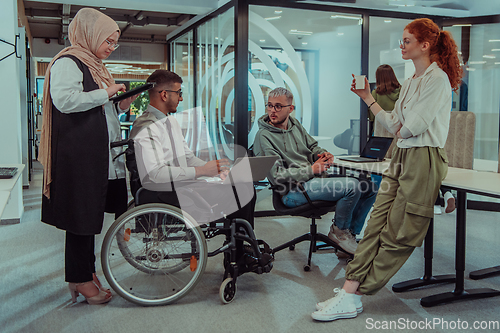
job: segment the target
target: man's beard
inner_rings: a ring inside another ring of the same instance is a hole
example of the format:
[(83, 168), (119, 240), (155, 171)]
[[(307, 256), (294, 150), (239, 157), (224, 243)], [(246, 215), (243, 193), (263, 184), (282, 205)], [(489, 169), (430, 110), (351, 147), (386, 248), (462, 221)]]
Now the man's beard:
[(281, 120), (276, 122), (277, 121), (272, 121), (270, 117), (269, 120), (271, 123), (272, 124), (276, 126), (283, 124), (287, 119), (287, 117), (285, 117), (285, 118)]

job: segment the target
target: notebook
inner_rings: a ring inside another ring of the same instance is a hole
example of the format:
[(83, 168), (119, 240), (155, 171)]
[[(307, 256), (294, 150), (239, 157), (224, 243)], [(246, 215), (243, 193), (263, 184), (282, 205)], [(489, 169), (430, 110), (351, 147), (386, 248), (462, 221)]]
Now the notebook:
[(339, 157), (339, 160), (354, 162), (374, 162), (383, 161), (386, 154), (394, 138), (380, 137), (370, 137), (362, 152), (360, 156), (344, 157)]
[(255, 156), (253, 157), (248, 157), (238, 158), (233, 165), (228, 176), (223, 182), (225, 184), (231, 184), (231, 178), (234, 183), (243, 183), (254, 182), (264, 180), (267, 176), (270, 170), (278, 158), (278, 156)]

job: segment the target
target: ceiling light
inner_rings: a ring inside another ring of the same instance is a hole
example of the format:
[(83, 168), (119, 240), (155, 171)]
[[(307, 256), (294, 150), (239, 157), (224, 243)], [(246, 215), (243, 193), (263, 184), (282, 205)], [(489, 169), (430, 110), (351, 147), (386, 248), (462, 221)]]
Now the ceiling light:
[(269, 17), (264, 19), (268, 21), (274, 20), (277, 20), (281, 18), (281, 16), (276, 16), (274, 17)]
[(500, 39), (492, 39), (490, 40), (488, 41), (490, 42), (500, 42)]
[(344, 15), (331, 15), (331, 19), (341, 18), (348, 19), (358, 20), (361, 18), (359, 17)]
[(495, 59), (496, 57), (493, 55), (483, 55), (483, 58), (491, 59)]
[(187, 51), (183, 51), (182, 54), (184, 55), (188, 55), (188, 52)]
[(384, 20), (384, 23), (390, 23), (393, 21), (389, 20)]
[(264, 41), (265, 43), (265, 39), (260, 39), (259, 41), (263, 43)]
[(275, 10), (274, 13), (277, 14), (281, 14), (282, 12), (282, 10)]
[(102, 10), (106, 10), (108, 8), (104, 7), (101, 7), (98, 9)]
[(460, 27), (469, 26), (469, 27), (473, 25), (471, 24), (456, 24), (451, 26), (456, 27)]
[(473, 68), (468, 67), (468, 68), (465, 69), (468, 71), (474, 71), (477, 69)]
[(345, 34), (343, 32), (339, 32), (338, 35), (339, 36), (341, 36)]
[(500, 51), (500, 49), (491, 49), (492, 52), (496, 52)]
[(498, 65), (500, 64), (500, 62), (496, 62), (493, 64)]
[(308, 36), (313, 34), (313, 32), (307, 31), (300, 31), (296, 29), (293, 29), (289, 31), (289, 34), (299, 35), (303, 35)]
[(401, 1), (395, 0), (397, 1), (389, 1), (389, 5), (395, 6), (410, 7), (415, 6), (415, 2), (413, 1)]
[(305, 42), (302, 42), (302, 45), (307, 45), (309, 43)]
[(468, 63), (472, 65), (473, 64), (475, 65), (484, 64), (487, 62), (485, 61), (471, 61)]

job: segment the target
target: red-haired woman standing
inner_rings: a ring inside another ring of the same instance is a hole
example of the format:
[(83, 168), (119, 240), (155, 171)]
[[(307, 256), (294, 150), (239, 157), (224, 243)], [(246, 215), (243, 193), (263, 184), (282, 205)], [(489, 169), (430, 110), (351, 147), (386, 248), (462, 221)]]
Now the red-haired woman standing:
[(441, 31), (437, 25), (429, 19), (424, 18), (412, 21), (405, 27), (400, 45), (403, 59), (413, 61), (415, 68), (415, 74), (405, 81), (401, 89), (401, 93), (393, 112), (384, 111), (371, 94), (366, 80), (365, 89), (355, 89), (354, 79), (351, 89), (369, 106), (379, 122), (399, 138), (389, 168), (384, 174), (374, 207), (363, 238), (359, 244), (353, 260), (349, 264), (346, 270), (346, 280), (343, 287), (335, 297), (316, 305), (318, 311), (312, 314), (313, 320), (330, 321), (343, 318), (353, 318), (363, 310), (361, 296), (365, 294), (372, 295), (379, 291), (401, 267), (417, 246), (421, 246), (433, 214), (433, 208), (441, 182), (447, 174), (447, 158), (443, 148), (448, 134), (452, 98), (451, 91), (459, 87), (462, 73), (455, 42), (449, 32)]

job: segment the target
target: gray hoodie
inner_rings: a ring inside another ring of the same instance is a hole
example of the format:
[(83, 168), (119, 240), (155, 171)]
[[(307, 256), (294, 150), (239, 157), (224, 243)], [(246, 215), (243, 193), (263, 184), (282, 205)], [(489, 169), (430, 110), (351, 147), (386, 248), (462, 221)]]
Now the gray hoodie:
[(264, 115), (258, 121), (259, 130), (256, 135), (253, 147), (253, 151), (256, 156), (278, 155), (280, 158), (270, 171), (268, 178), (275, 185), (280, 185), (278, 189), (279, 193), (283, 195), (288, 192), (295, 182), (305, 182), (315, 177), (310, 166), (318, 159), (318, 155), (327, 151), (317, 145), (317, 141), (310, 136), (302, 125), (294, 118), (290, 116), (288, 122), (288, 128), (285, 130), (275, 127), (268, 123), (268, 115)]

